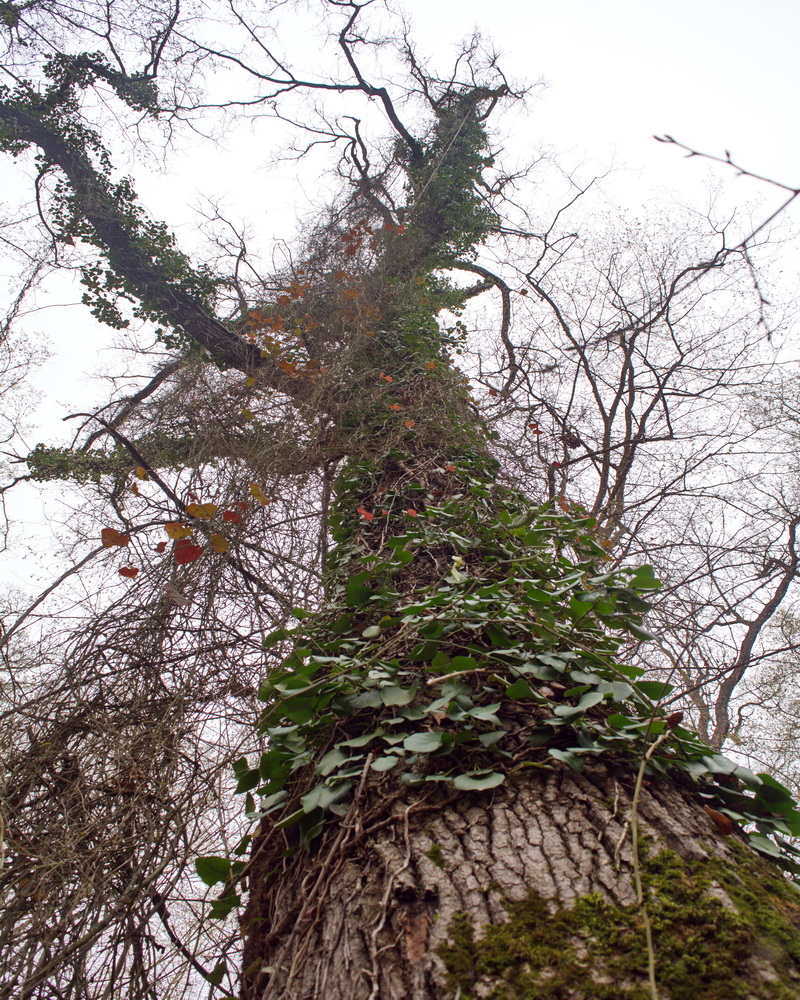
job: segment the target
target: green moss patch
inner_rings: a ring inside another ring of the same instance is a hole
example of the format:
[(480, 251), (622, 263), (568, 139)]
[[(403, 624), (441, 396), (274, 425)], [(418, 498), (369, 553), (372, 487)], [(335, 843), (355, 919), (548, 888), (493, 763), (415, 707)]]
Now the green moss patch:
[[(736, 865), (715, 861), (683, 861), (675, 852), (665, 850), (644, 861), (643, 876), (656, 953), (656, 976), (662, 1000), (795, 1000), (800, 994), (800, 893), (773, 869), (745, 849), (735, 845)], [(582, 898), (571, 908), (554, 910), (550, 902), (531, 891), (523, 902), (506, 901), (507, 923), (483, 926), (478, 934), (469, 915), (460, 912), (450, 921), (449, 940), (437, 949), (447, 968), (452, 988), (460, 987), (462, 1000), (569, 1000), (578, 996), (587, 1000), (652, 1000), (647, 983), (647, 955), (641, 917), (636, 907), (619, 907), (595, 893)]]

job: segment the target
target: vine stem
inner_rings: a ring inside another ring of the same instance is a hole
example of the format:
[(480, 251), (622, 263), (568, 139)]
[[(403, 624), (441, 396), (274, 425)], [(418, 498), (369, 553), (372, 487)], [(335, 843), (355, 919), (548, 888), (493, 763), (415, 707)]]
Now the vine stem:
[(649, 989), (652, 1000), (660, 1000), (656, 979), (655, 964), (655, 954), (650, 917), (644, 900), (639, 853), (639, 838), (638, 807), (646, 766), (658, 747), (670, 734), (670, 730), (665, 730), (651, 745), (643, 757), (638, 772), (631, 804), (631, 815), (630, 824), (631, 834), (633, 875), (637, 906), (641, 913), (645, 932), (648, 961), (648, 973)]

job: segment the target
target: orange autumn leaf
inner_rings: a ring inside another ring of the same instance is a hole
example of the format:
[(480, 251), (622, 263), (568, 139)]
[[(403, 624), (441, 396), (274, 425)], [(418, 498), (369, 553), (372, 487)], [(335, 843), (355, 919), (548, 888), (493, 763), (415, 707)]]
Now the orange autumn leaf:
[(495, 397), (499, 394), (498, 393), (497, 391), (493, 389), (489, 389), (488, 392), (489, 396)]
[(276, 302), (279, 307), (283, 307), (287, 306), (291, 304), (291, 298), (286, 295), (282, 295), (277, 298)]
[(393, 404), (388, 407), (388, 409), (395, 411), (399, 411), (404, 409), (403, 405), (397, 404)]
[(218, 506), (212, 503), (192, 503), (187, 506), (187, 511), (194, 519), (207, 520), (213, 517), (218, 510)]
[(726, 836), (733, 833), (733, 824), (729, 817), (708, 806), (704, 806), (705, 811), (714, 824), (720, 834)]
[(101, 534), (101, 539), (103, 547), (109, 548), (115, 546), (125, 547), (129, 544), (130, 540), (129, 536), (121, 532), (114, 528), (107, 527), (102, 529)]
[(410, 508), (406, 510), (406, 514), (415, 518), (419, 516), (418, 512), (414, 509)]
[(388, 381), (386, 382), (391, 382), (393, 381), (393, 377), (385, 374), (384, 372), (381, 372), (378, 377), (383, 380)]
[(437, 367), (437, 362), (431, 360), (424, 363), (424, 369), (431, 371)]
[(210, 540), (212, 549), (216, 552), (221, 554), (227, 552), (230, 547), (228, 540), (222, 534), (213, 534)]
[(148, 473), (146, 469), (142, 466), (137, 466), (134, 471), (136, 476), (141, 480), (146, 480), (148, 477)]
[(138, 574), (139, 570), (137, 567), (126, 566), (119, 569), (119, 575), (123, 577), (130, 578), (134, 578)]
[(404, 421), (404, 426), (409, 429), (413, 428), (415, 424), (415, 421), (411, 419)]
[(176, 563), (183, 565), (193, 562), (201, 556), (203, 551), (201, 547), (193, 543), (187, 539), (181, 539), (175, 542), (173, 549), (173, 553)]
[(263, 492), (257, 483), (250, 483), (250, 493), (262, 506), (267, 505), (270, 501)]
[(362, 507), (358, 507), (357, 512), (367, 521), (373, 520), (375, 515)]
[(165, 530), (169, 538), (175, 540), (187, 539), (192, 533), (192, 529), (186, 525), (179, 522), (173, 522), (165, 525)]
[(456, 466), (452, 464), (450, 464), (445, 466), (445, 470), (449, 472), (455, 472), (456, 470)]
[(343, 293), (344, 297), (351, 300), (357, 298), (358, 294), (357, 290), (350, 288), (346, 288)]

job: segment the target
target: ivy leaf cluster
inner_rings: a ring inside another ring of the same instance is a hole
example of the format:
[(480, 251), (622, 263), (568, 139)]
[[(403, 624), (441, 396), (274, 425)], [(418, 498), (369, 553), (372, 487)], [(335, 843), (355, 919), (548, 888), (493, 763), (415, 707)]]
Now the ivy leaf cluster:
[[(314, 614), (296, 608), (297, 625), (266, 636), (265, 649), (293, 648), (261, 684), (258, 696), (265, 705), (259, 725), (268, 748), (252, 766), (244, 757), (236, 763), (237, 792), (246, 793), (251, 818), (271, 817), (279, 829), (296, 828), (300, 848), (309, 846), (328, 820), (345, 815), (356, 786), (367, 778), (419, 786), (435, 783), (464, 791), (491, 790), (530, 769), (567, 766), (580, 771), (589, 759), (603, 757), (638, 765), (656, 740), (660, 741), (646, 768), (652, 775), (683, 774), (705, 804), (750, 830), (751, 846), (798, 874), (797, 851), (785, 838), (800, 835), (800, 817), (789, 791), (767, 774), (757, 774), (712, 750), (660, 704), (674, 691), (668, 682), (646, 678), (621, 655), (627, 643), (655, 639), (643, 626), (649, 595), (661, 587), (650, 566), (609, 568), (610, 559), (593, 534), (594, 521), (581, 510), (527, 504), (519, 495), (476, 475), (461, 472), (459, 488), (438, 504), (428, 503), (422, 512), (398, 511), (387, 493), (388, 521), (367, 521), (348, 531), (340, 524), (337, 575), (327, 610)], [(442, 568), (438, 580), (405, 593), (417, 562), (435, 558)], [(379, 555), (364, 562), (365, 533), (386, 538)], [(349, 559), (358, 571), (341, 574)]]

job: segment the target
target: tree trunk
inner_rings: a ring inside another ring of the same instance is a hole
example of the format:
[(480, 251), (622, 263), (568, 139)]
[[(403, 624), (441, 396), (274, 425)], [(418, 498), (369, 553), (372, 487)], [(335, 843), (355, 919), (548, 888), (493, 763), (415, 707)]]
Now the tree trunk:
[(264, 827), (254, 845), (250, 903), (245, 918), (244, 1000), (444, 1000), (535, 998), (574, 1000), (657, 997), (661, 1000), (717, 1000), (721, 998), (788, 998), (800, 996), (800, 895), (771, 864), (757, 857), (736, 836), (722, 837), (690, 793), (659, 779), (641, 791), (637, 812), (642, 837), (639, 850), (646, 916), (652, 926), (656, 993), (649, 984), (647, 941), (633, 873), (630, 826), (635, 771), (595, 765), (579, 774), (565, 767), (525, 772), (525, 778), (486, 793), (434, 792), (385, 797), (376, 786), (357, 797), (339, 826), (328, 831), (316, 849), (275, 862), (276, 833)]

